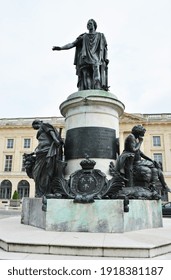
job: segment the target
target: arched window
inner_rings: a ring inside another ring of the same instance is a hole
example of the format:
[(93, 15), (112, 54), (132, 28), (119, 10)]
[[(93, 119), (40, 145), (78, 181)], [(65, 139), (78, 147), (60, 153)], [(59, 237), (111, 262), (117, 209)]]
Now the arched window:
[(30, 186), (29, 182), (25, 180), (21, 180), (18, 184), (17, 191), (18, 189), (19, 197), (20, 199), (24, 197), (29, 197), (30, 187)]
[(4, 180), (1, 182), (0, 189), (0, 198), (3, 199), (11, 199), (12, 185), (12, 183), (8, 180)]

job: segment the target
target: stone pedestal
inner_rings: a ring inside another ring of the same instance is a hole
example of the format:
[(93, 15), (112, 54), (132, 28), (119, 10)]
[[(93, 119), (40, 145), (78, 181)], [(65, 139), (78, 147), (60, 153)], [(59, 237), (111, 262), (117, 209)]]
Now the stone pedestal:
[[(123, 114), (124, 106), (112, 93), (100, 90), (86, 90), (84, 91), (79, 91), (70, 95), (67, 100), (60, 105), (61, 114), (65, 117), (66, 125), (65, 158), (67, 165), (65, 178), (57, 178), (56, 185), (58, 195), (66, 192), (68, 199), (55, 199), (49, 196), (49, 199), (44, 199), (44, 204), (42, 209), (42, 199), (34, 198), (35, 199), (24, 198), (22, 208), (22, 223), (42, 228), (46, 230), (62, 232), (86, 232), (109, 233), (120, 233), (144, 229), (162, 227), (162, 216), (161, 201), (157, 200), (130, 200), (129, 212), (124, 212), (124, 199), (95, 199), (94, 203), (94, 198), (103, 198), (111, 188), (117, 182), (110, 180), (106, 180), (106, 176), (110, 178), (109, 169), (110, 162), (117, 158), (118, 148), (119, 126), (119, 117)], [(116, 189), (120, 182), (118, 179)], [(92, 159), (82, 161), (86, 158)], [(82, 167), (80, 171), (80, 162)], [(67, 182), (68, 176), (70, 178)]]
[(73, 200), (67, 199), (48, 199), (46, 212), (42, 211), (42, 199), (34, 198), (32, 199), (24, 197), (22, 211), (22, 218), (21, 222), (24, 224), (30, 225), (52, 231), (65, 232), (87, 232), (110, 233), (121, 233), (125, 232), (151, 228), (163, 227), (162, 220), (161, 201), (147, 200), (130, 200), (130, 211), (127, 213), (124, 212), (123, 200), (96, 200), (94, 203), (88, 204), (73, 203)]
[(79, 91), (70, 95), (67, 100), (60, 105), (60, 110), (66, 121), (66, 132), (65, 155), (65, 160), (67, 161), (66, 176), (68, 176), (80, 168), (80, 161), (87, 156), (96, 161), (96, 168), (99, 169), (108, 176), (109, 174), (109, 162), (116, 159), (117, 149), (117, 140), (119, 136), (119, 116), (123, 115), (124, 105), (117, 98), (114, 94), (101, 90), (85, 90), (83, 91)]

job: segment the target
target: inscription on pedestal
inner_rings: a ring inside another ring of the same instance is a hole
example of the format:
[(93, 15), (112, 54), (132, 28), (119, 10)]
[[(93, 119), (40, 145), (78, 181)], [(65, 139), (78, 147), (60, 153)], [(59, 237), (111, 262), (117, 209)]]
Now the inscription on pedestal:
[(66, 160), (73, 159), (81, 158), (85, 158), (86, 155), (91, 158), (103, 158), (116, 159), (116, 133), (114, 129), (112, 129), (101, 127), (79, 127), (81, 128), (76, 128), (68, 130), (66, 135), (65, 150), (65, 154)]

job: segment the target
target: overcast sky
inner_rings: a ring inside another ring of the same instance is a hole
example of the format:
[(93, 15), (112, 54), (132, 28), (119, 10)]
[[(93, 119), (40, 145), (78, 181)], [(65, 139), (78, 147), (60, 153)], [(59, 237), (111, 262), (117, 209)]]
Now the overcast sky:
[(72, 93), (77, 91), (77, 79), (73, 62), (75, 49), (58, 52), (52, 52), (52, 46), (57, 45), (61, 46), (67, 43), (72, 42), (82, 33), (87, 32), (86, 26), (88, 21), (91, 17), (97, 21), (97, 31), (104, 33), (108, 43), (109, 62), (109, 78), (110, 92), (114, 93), (125, 106), (125, 112), (130, 113), (171, 113), (171, 0), (165, 0), (78, 0), (0, 0), (0, 100), (0, 118), (23, 117), (41, 117), (60, 116), (59, 105)]

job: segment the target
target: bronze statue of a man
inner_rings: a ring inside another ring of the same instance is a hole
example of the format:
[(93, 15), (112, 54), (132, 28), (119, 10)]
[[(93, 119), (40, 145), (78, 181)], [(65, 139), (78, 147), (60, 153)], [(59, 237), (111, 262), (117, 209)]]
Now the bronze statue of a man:
[(108, 91), (108, 78), (107, 67), (108, 63), (107, 54), (107, 44), (106, 39), (103, 33), (96, 32), (97, 24), (94, 19), (90, 19), (87, 24), (88, 33), (84, 33), (79, 36), (74, 42), (67, 44), (61, 47), (57, 46), (53, 46), (52, 50), (67, 50), (76, 47), (74, 63), (76, 66), (76, 73), (78, 76), (78, 81), (77, 86), (79, 90), (99, 89)]

